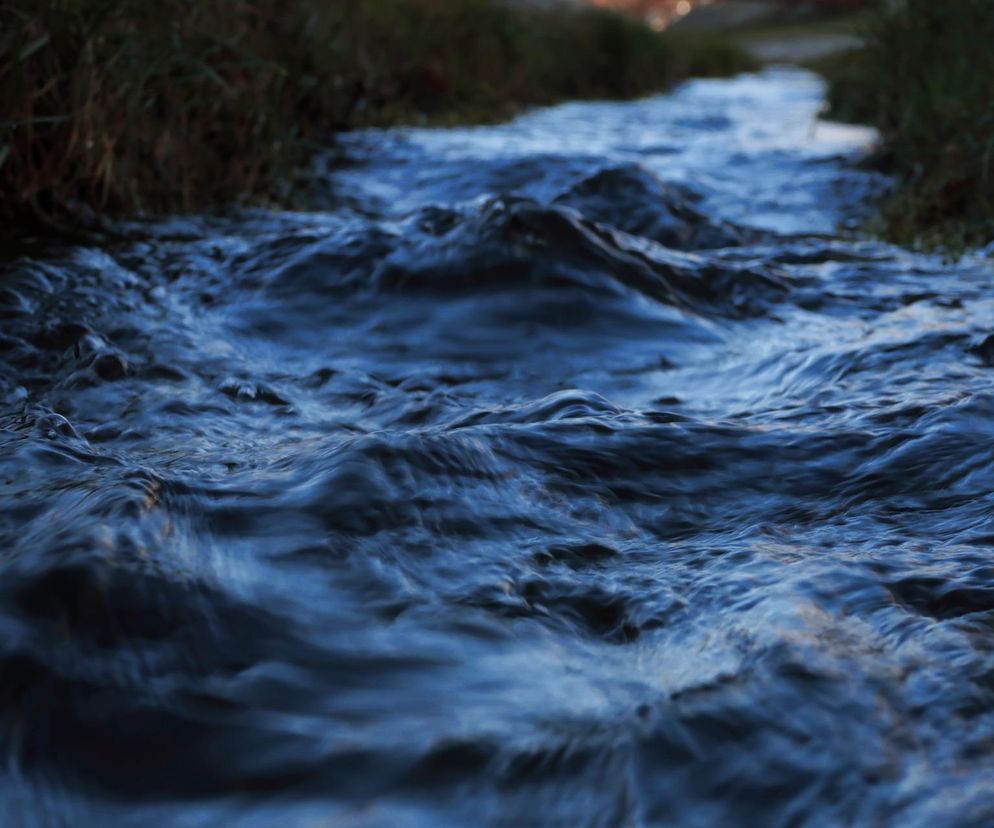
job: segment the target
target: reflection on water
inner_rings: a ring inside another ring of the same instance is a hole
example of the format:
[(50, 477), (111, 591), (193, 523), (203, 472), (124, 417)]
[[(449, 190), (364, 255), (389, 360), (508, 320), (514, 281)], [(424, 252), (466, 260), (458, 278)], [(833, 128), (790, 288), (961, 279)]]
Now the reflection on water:
[(7, 265), (0, 286), (0, 537), (6, 550), (0, 587), (4, 809), (16, 825), (590, 825), (984, 825), (994, 822), (994, 567), (992, 347), (981, 347), (994, 312), (988, 263), (972, 259), (955, 266), (878, 243), (840, 238), (834, 229), (883, 183), (845, 163), (866, 150), (872, 135), (814, 122), (822, 89), (807, 73), (780, 70), (734, 80), (692, 82), (673, 95), (629, 104), (567, 104), (494, 128), (358, 134), (328, 163), (316, 213), (180, 219), (126, 228), (134, 240), (101, 249), (65, 249)]

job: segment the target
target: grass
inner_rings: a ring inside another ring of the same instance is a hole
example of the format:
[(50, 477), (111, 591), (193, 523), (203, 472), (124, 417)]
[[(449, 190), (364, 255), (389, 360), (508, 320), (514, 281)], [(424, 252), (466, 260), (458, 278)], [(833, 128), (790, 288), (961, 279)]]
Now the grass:
[(284, 199), (312, 153), (338, 131), (369, 125), (494, 120), (526, 107), (572, 98), (625, 98), (656, 91), (690, 75), (730, 73), (751, 67), (750, 58), (722, 38), (666, 39), (633, 20), (596, 9), (573, 11), (515, 7), (499, 0), (121, 0), (1, 0), (0, 5), (0, 97), (5, 107), (0, 135), (0, 219), (73, 220), (110, 213), (184, 211), (240, 202)]
[(865, 49), (815, 65), (830, 80), (830, 117), (873, 124), (880, 130), (889, 163), (902, 182), (896, 195), (885, 207), (883, 218), (886, 236), (901, 243), (958, 252), (994, 241), (994, 51), (988, 45), (994, 41), (994, 4), (987, 0), (904, 0), (883, 5), (868, 23)]
[(779, 16), (768, 20), (750, 24), (737, 30), (736, 34), (749, 40), (806, 38), (811, 36), (844, 34), (857, 35), (863, 31), (869, 19), (869, 15), (864, 11), (831, 11), (813, 15), (799, 20), (793, 17)]

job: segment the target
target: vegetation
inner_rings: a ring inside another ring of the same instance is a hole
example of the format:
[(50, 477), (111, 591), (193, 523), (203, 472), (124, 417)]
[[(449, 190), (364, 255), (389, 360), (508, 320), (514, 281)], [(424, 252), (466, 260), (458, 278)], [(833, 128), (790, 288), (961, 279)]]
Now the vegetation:
[(712, 40), (669, 41), (637, 22), (602, 10), (564, 11), (511, 5), (503, 0), (16, 0), (0, 2), (0, 98), (6, 106), (0, 138), (0, 217), (77, 218), (88, 213), (187, 210), (240, 201), (279, 199), (311, 152), (335, 131), (366, 125), (419, 121), (488, 120), (507, 116), (516, 108), (576, 97), (628, 97), (654, 91), (690, 74), (739, 71), (750, 60), (728, 43)]
[(830, 103), (833, 117), (875, 124), (882, 133), (887, 158), (902, 182), (899, 191), (884, 211), (886, 234), (897, 241), (956, 251), (994, 241), (994, 51), (988, 47), (994, 40), (994, 4), (987, 0), (893, 0), (884, 4), (868, 25), (866, 49), (826, 60), (817, 66), (830, 79)]

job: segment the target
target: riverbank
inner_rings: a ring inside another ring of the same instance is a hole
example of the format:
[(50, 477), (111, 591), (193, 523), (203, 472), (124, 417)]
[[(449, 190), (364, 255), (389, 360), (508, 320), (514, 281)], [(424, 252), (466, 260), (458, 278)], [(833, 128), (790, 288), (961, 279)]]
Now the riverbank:
[(0, 11), (0, 94), (10, 107), (0, 143), (0, 218), (72, 221), (118, 213), (188, 211), (242, 202), (285, 203), (304, 173), (309, 157), (340, 131), (373, 125), (494, 121), (524, 108), (575, 98), (629, 98), (657, 91), (691, 75), (730, 74), (751, 67), (750, 57), (721, 36), (662, 37), (641, 23), (602, 10), (512, 6), (500, 0), (365, 0), (360, 4), (315, 4), (300, 0), (223, 0), (211, 3), (79, 0), (69, 5), (55, 0), (10, 0)]
[(883, 159), (900, 180), (898, 191), (885, 206), (880, 224), (885, 235), (898, 243), (945, 249), (953, 253), (992, 242), (994, 235), (994, 53), (987, 46), (994, 34), (994, 6), (984, 0), (955, 0), (940, 5), (924, 0), (907, 0), (875, 14), (867, 24), (865, 48), (813, 64), (829, 80), (830, 117), (872, 124), (882, 133)]
[(801, 64), (821, 74), (828, 81), (828, 119), (875, 126), (882, 136), (881, 152), (874, 159), (898, 180), (897, 190), (882, 204), (880, 217), (870, 224), (872, 230), (901, 245), (944, 250), (953, 255), (994, 241), (994, 86), (994, 54), (983, 46), (994, 33), (994, 5), (980, 0), (955, 0), (942, 4), (919, 0), (877, 4), (876, 9), (836, 12), (788, 11), (772, 3), (757, 1), (700, 7), (685, 22), (696, 30), (721, 31), (760, 62)]

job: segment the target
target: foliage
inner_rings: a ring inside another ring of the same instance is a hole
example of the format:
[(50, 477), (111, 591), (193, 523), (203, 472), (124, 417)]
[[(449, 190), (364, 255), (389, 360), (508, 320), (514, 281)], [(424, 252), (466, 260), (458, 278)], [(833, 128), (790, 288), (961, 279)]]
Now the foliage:
[(234, 201), (279, 198), (316, 145), (338, 130), (373, 124), (499, 118), (519, 107), (574, 97), (628, 97), (659, 89), (692, 72), (737, 70), (747, 66), (747, 58), (729, 47), (672, 45), (641, 24), (602, 10), (574, 11), (514, 7), (500, 0), (157, 0), (1, 0), (0, 5), (0, 99), (5, 103), (0, 140), (0, 215), (77, 216), (90, 212), (187, 210)]
[(893, 0), (883, 5), (870, 24), (865, 49), (823, 69), (829, 77), (832, 116), (870, 122), (879, 128), (889, 157), (903, 184), (885, 213), (888, 234), (898, 241), (958, 249), (994, 241), (994, 51), (988, 47), (994, 40), (994, 4), (987, 0), (948, 0), (938, 4), (929, 0)]

